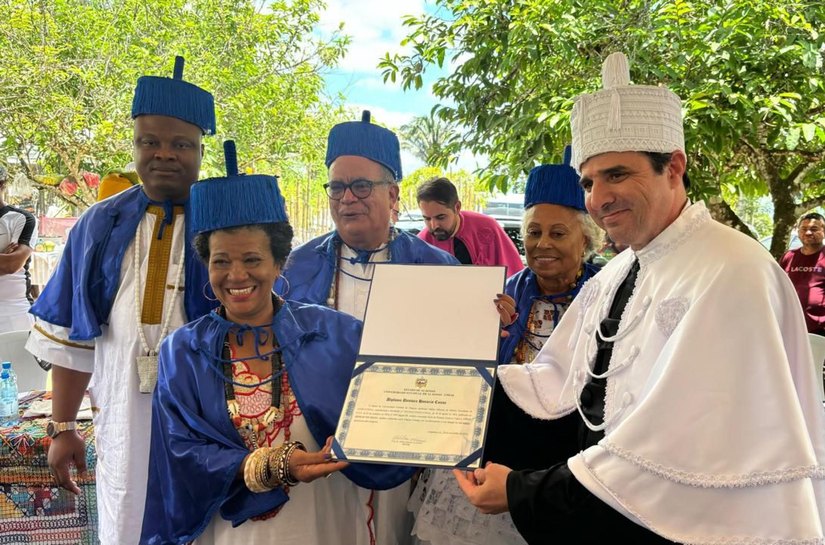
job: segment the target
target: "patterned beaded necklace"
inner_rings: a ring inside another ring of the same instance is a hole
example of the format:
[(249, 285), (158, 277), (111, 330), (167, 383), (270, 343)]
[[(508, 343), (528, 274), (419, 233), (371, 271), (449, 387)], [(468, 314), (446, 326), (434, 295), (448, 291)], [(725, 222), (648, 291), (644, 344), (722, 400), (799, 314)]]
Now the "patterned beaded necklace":
[[(249, 417), (241, 415), (239, 402), (236, 398), (233, 365), (236, 361), (229, 339), (230, 331), (224, 340), (222, 354), (222, 367), (224, 378), (224, 392), (229, 416), (248, 446), (253, 449), (265, 445), (268, 429), (275, 425), (276, 433), (283, 428), (285, 441), (289, 441), (291, 435), (289, 427), (294, 417), (298, 415), (297, 404), (292, 393), (277, 340), (273, 331), (262, 338), (258, 330), (253, 333), (254, 341), (260, 346), (270, 344), (272, 350), (258, 355), (260, 359), (271, 361), (271, 377), (252, 384), (242, 384), (241, 387), (258, 388), (268, 383), (272, 383), (271, 400), (270, 405), (261, 416)], [(284, 302), (273, 293), (273, 314), (277, 313)], [(218, 312), (225, 319), (225, 308), (221, 307)]]
[(578, 293), (581, 279), (584, 273), (584, 266), (582, 266), (577, 273), (575, 280), (570, 285), (567, 291), (556, 294), (542, 295), (534, 297), (527, 320), (525, 331), (517, 346), (514, 356), (516, 363), (529, 363), (531, 350), (534, 354), (539, 352), (551, 333), (543, 334), (539, 332), (544, 322), (536, 323), (535, 317), (537, 313), (536, 305), (540, 302), (552, 305), (552, 317), (553, 329), (557, 326), (564, 312)]

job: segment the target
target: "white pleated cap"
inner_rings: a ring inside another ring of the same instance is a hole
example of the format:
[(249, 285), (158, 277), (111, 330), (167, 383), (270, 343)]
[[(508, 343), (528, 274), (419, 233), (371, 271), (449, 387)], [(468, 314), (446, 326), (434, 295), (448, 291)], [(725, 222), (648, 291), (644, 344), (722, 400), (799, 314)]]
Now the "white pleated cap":
[(620, 51), (607, 56), (602, 68), (603, 90), (590, 94), (585, 93), (577, 97), (571, 114), (572, 142), (572, 166), (579, 172), (581, 164), (596, 155), (607, 152), (644, 151), (668, 153), (677, 150), (685, 151), (681, 99), (665, 87), (631, 84), (627, 57)]

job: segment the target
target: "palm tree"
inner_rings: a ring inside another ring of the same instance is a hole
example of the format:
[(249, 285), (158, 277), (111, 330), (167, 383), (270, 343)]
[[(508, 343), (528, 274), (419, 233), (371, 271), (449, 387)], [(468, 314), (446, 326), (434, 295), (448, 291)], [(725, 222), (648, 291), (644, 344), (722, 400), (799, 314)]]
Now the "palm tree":
[(421, 116), (413, 118), (410, 122), (402, 126), (400, 130), (402, 147), (430, 166), (439, 166), (446, 167), (455, 161), (460, 150), (461, 137), (456, 130), (455, 126), (447, 122), (430, 112), (429, 116)]

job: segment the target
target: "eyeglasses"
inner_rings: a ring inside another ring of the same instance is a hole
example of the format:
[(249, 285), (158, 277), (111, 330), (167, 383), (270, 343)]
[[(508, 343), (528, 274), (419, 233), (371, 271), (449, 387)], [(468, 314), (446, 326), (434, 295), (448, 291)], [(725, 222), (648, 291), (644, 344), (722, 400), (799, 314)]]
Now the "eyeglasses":
[(342, 199), (348, 188), (357, 199), (364, 199), (370, 196), (375, 185), (383, 185), (391, 183), (387, 181), (372, 181), (364, 179), (357, 179), (349, 183), (334, 181), (324, 184), (325, 191), (331, 199), (338, 200)]

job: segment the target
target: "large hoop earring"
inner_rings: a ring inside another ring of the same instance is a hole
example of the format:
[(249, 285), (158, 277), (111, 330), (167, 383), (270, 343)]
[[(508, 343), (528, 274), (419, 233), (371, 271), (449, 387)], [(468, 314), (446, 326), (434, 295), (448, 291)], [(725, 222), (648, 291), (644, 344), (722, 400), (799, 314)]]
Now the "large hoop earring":
[(209, 282), (207, 281), (204, 285), (202, 289), (202, 293), (204, 297), (206, 300), (214, 302), (214, 301), (218, 301), (218, 298), (216, 297), (213, 298), (209, 297), (206, 291), (207, 286), (209, 286)]
[[(289, 293), (290, 289), (290, 285), (288, 280), (285, 276), (281, 275), (279, 275), (278, 279), (277, 278), (274, 286), (273, 287), (273, 292), (274, 292), (282, 298), (285, 298), (288, 293)], [(278, 282), (277, 281), (279, 279), (283, 281), (286, 285), (286, 290), (282, 293), (278, 293), (276, 289), (274, 289), (275, 286), (277, 286)]]

